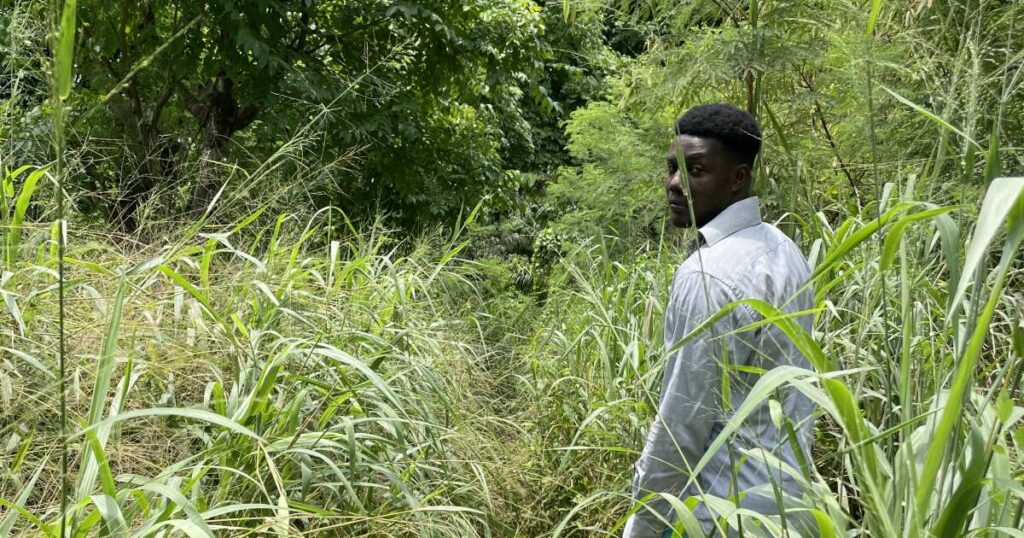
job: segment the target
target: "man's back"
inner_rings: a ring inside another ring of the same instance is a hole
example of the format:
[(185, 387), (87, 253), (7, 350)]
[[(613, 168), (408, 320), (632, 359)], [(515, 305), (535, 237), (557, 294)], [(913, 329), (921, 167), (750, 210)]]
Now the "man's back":
[[(773, 324), (742, 332), (734, 332), (761, 319), (747, 304), (738, 306), (691, 341), (680, 344), (681, 340), (728, 303), (744, 299), (758, 299), (786, 312), (804, 311), (813, 305), (813, 293), (806, 284), (810, 273), (806, 261), (795, 244), (774, 226), (761, 222), (757, 198), (748, 198), (732, 204), (699, 230), (701, 246), (681, 264), (675, 274), (665, 317), (665, 348), (679, 348), (667, 360), (658, 417), (652, 426), (634, 484), (634, 497), (641, 498), (649, 491), (669, 491), (686, 498), (700, 493), (725, 499), (744, 493), (742, 505), (762, 514), (778, 513), (772, 485), (792, 493), (798, 489), (790, 478), (776, 469), (770, 471), (761, 459), (747, 451), (764, 451), (797, 470), (799, 466), (792, 440), (774, 425), (767, 401), (758, 406), (737, 431), (708, 461), (695, 481), (688, 481), (689, 473), (679, 473), (696, 465), (765, 370), (788, 365), (810, 369), (808, 362), (789, 339)], [(812, 402), (789, 387), (774, 394), (785, 417), (794, 422), (798, 446), (808, 455), (812, 436)], [(712, 522), (703, 506), (696, 514), (708, 531)], [(804, 330), (811, 332), (811, 316), (805, 315), (797, 319)], [(661, 527), (645, 517), (654, 529)], [(635, 532), (636, 537), (651, 533)]]
[[(757, 208), (757, 198), (749, 198), (733, 205), (700, 230), (706, 242), (677, 269), (672, 295), (682, 297), (686, 292), (677, 293), (675, 282), (700, 281), (703, 275), (720, 283), (733, 300), (758, 299), (786, 312), (806, 310), (814, 306), (810, 286), (801, 291), (811, 274), (806, 261), (795, 244), (777, 228), (764, 222), (733, 231), (736, 226), (751, 223)], [(741, 450), (764, 449), (795, 468), (798, 464), (787, 436), (775, 428), (767, 405), (760, 405), (744, 423), (736, 436), (714, 455), (700, 475), (700, 486), (706, 493), (725, 498), (730, 495), (730, 459), (737, 462), (742, 456)], [(778, 366), (789, 365), (810, 369), (810, 365), (791, 341), (773, 324), (759, 329), (731, 336), (729, 360), (732, 365), (750, 367), (764, 372)], [(812, 403), (790, 388), (779, 402), (786, 418), (803, 420), (797, 429), (801, 446), (809, 452), (812, 435)], [(722, 412), (711, 431), (710, 441), (717, 437), (730, 412), (741, 404), (760, 375), (741, 371), (731, 376), (730, 402), (723, 402)], [(772, 483), (768, 473), (756, 459), (748, 458), (738, 469), (737, 486), (740, 491), (756, 485)], [(670, 347), (687, 334), (680, 332), (691, 324), (669, 319), (673, 310), (669, 308), (666, 318), (665, 346)], [(734, 311), (731, 331), (761, 319), (746, 304)], [(797, 319), (801, 327), (810, 334), (812, 318), (805, 315)], [(766, 499), (772, 507), (748, 506), (759, 512), (774, 507), (774, 499)], [(787, 479), (786, 490), (793, 490)]]

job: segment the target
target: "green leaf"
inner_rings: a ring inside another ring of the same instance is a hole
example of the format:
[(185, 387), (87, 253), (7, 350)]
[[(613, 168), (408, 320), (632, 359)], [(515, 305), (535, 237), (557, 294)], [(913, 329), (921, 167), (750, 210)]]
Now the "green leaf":
[(911, 202), (900, 202), (877, 218), (869, 221), (852, 233), (848, 233), (854, 222), (854, 219), (848, 219), (836, 230), (835, 239), (840, 240), (839, 244), (831, 248), (826, 256), (814, 269), (811, 280), (815, 280), (826, 273), (850, 251), (874, 235), (881, 227), (886, 225), (899, 214), (912, 208), (919, 204)]
[(165, 264), (159, 266), (158, 269), (186, 291), (194, 298), (195, 298), (207, 313), (230, 333), (230, 327), (221, 316), (213, 307), (209, 300), (208, 295), (199, 290), (181, 275)]
[(17, 258), (21, 235), (20, 231), (33, 195), (37, 188), (39, 180), (45, 176), (49, 166), (45, 166), (34, 171), (28, 175), (23, 183), (14, 207), (14, 211), (9, 228), (6, 233), (5, 258), (8, 267), (11, 267)]
[[(15, 512), (22, 517), (29, 521), (37, 528), (45, 531), (50, 530), (50, 527), (37, 517), (34, 514), (18, 504), (0, 498), (0, 507), (5, 507)], [(5, 518), (4, 523), (5, 525), (7, 521), (13, 521), (13, 518), (9, 520)], [(53, 532), (45, 532), (46, 535), (53, 535)]]
[(959, 473), (959, 483), (952, 495), (946, 503), (936, 523), (933, 535), (942, 538), (956, 538), (964, 535), (964, 528), (973, 513), (984, 484), (985, 476), (989, 466), (989, 456), (985, 446), (985, 439), (976, 428), (971, 428), (969, 433), (970, 447), (970, 460), (965, 471)]
[(110, 536), (121, 538), (127, 538), (128, 534), (127, 525), (125, 521), (124, 516), (115, 498), (107, 494), (93, 495), (89, 498), (95, 506), (103, 521)]
[[(974, 328), (958, 361), (946, 402), (932, 435), (935, 440), (928, 447), (915, 496), (916, 513), (924, 514), (931, 502), (936, 478), (942, 466), (954, 428), (960, 423), (964, 412), (964, 398), (975, 375), (975, 368), (980, 357), (989, 329), (989, 325), (1002, 298), (1002, 293), (1011, 265), (1015, 261), (1017, 249), (1024, 240), (1024, 199), (1020, 196), (1024, 188), (1024, 178), (1001, 178), (993, 182), (986, 196), (970, 247), (963, 274), (972, 274), (980, 262), (997, 231), (1005, 221), (1010, 225), (999, 266), (993, 271), (995, 276), (987, 299), (974, 324)], [(958, 290), (958, 297), (965, 291), (967, 279), (963, 279)], [(951, 317), (959, 301), (951, 306)]]
[(999, 421), (1005, 423), (1010, 419), (1014, 409), (1013, 401), (1010, 397), (1006, 389), (1004, 388), (999, 391), (994, 408), (995, 408)]
[[(202, 516), (190, 501), (178, 490), (164, 484), (156, 483), (141, 485), (140, 489), (151, 491), (159, 494), (176, 504), (186, 513), (188, 525), (181, 526), (173, 524), (190, 536), (195, 537), (203, 536), (210, 537), (216, 536), (215, 535), (205, 521)], [(165, 523), (171, 523), (172, 519)], [(172, 510), (170, 514), (175, 513)]]
[(1020, 309), (1018, 312), (1016, 321), (1012, 323), (1012, 337), (1013, 349), (1018, 359), (1024, 359), (1024, 309)]
[(948, 273), (947, 292), (947, 310), (950, 305), (959, 284), (960, 274), (960, 266), (961, 236), (958, 224), (948, 215), (939, 215), (933, 221), (940, 238), (942, 251)]
[(992, 128), (990, 134), (988, 150), (986, 154), (984, 173), (983, 171), (985, 185), (988, 185), (991, 180), (1003, 172), (1000, 158), (999, 135), (1000, 121), (993, 121)]
[(13, 293), (2, 288), (13, 275), (10, 271), (4, 271), (0, 277), (0, 295), (3, 299), (9, 313), (17, 325), (21, 336), (25, 335), (26, 328), (23, 316), (19, 307), (14, 293)]
[(1024, 192), (1024, 177), (1009, 178), (1005, 177), (993, 180), (986, 193), (971, 242), (967, 248), (967, 253), (963, 268), (960, 272), (961, 278), (951, 301), (946, 320), (951, 321), (973, 279), (974, 274), (984, 258), (998, 231), (1013, 209)]
[(95, 431), (90, 431), (86, 433), (87, 441), (91, 449), (99, 470), (101, 490), (103, 494), (108, 496), (112, 499), (117, 497), (117, 487), (114, 480), (105, 451), (97, 436)]
[[(117, 347), (122, 308), (128, 287), (126, 278), (122, 277), (112, 307), (105, 337), (102, 343), (99, 359), (97, 364), (90, 406), (87, 418), (87, 426), (99, 425), (102, 418), (114, 369), (114, 354)], [(104, 471), (102, 467), (106, 464), (102, 451), (105, 447), (109, 430), (105, 428), (99, 428), (96, 435), (97, 439), (95, 446), (102, 452), (95, 452), (93, 443), (88, 443), (82, 453), (82, 462), (78, 490), (78, 498), (85, 498), (91, 494), (97, 474)]]
[(117, 346), (121, 317), (121, 313), (128, 287), (127, 280), (122, 276), (113, 302), (107, 329), (102, 345), (97, 365), (96, 376), (88, 416), (88, 425), (96, 424), (102, 417), (108, 391), (114, 368), (114, 356)]
[(911, 224), (915, 222), (928, 219), (939, 216), (954, 210), (956, 208), (950, 207), (940, 207), (905, 216), (891, 226), (886, 233), (879, 264), (881, 270), (885, 270), (889, 268), (899, 247), (900, 242), (907, 227)]
[(819, 538), (837, 538), (838, 534), (833, 521), (827, 514), (820, 510), (814, 509), (810, 511), (818, 526), (819, 534)]

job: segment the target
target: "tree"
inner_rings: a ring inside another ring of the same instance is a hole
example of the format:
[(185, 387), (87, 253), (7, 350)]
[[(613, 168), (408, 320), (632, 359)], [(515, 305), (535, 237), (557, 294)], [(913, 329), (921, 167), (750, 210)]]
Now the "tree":
[[(136, 226), (135, 211), (157, 182), (173, 178), (172, 140), (164, 135), (168, 130), (192, 139), (180, 116), (183, 111), (190, 115), (198, 131), (203, 164), (219, 161), (230, 138), (253, 123), (268, 107), (268, 98), (295, 64), (315, 66), (314, 53), (323, 43), (315, 39), (318, 4), (308, 1), (297, 2), (212, 0), (172, 0), (168, 2), (123, 2), (87, 1), (80, 4), (82, 86), (100, 96), (111, 95), (105, 103), (115, 123), (120, 125), (131, 150), (142, 164), (142, 171), (124, 185), (116, 206), (119, 223), (130, 230)], [(204, 208), (218, 188), (216, 175), (209, 166), (203, 166), (190, 203), (193, 210)], [(177, 115), (176, 123), (168, 121), (168, 108), (178, 108), (169, 115)]]
[(337, 77), (354, 88), (344, 99), (335, 102), (324, 127), (334, 148), (360, 148), (361, 167), (347, 176), (341, 191), (332, 193), (332, 202), (346, 208), (370, 205), (398, 217), (406, 224), (448, 218), (487, 195), (498, 205), (510, 198), (518, 184), (507, 170), (516, 166), (509, 157), (521, 159), (533, 152), (533, 129), (524, 112), (544, 62), (539, 6), (516, 0), (450, 2), (429, 0), (418, 2), (365, 1), (342, 3), (340, 20), (347, 21), (333, 42), (328, 63), (337, 66)]
[(49, 93), (43, 62), (47, 49), (45, 17), (45, 3), (15, 1), (0, 9), (0, 75), (0, 162), (12, 167), (26, 163), (41, 163), (49, 160), (49, 124), (42, 112)]
[[(322, 0), (297, 2), (212, 0), (173, 0), (168, 3), (87, 1), (82, 7), (82, 85), (96, 97), (113, 94), (105, 103), (111, 121), (122, 128), (130, 153), (136, 156), (142, 172), (122, 186), (117, 212), (124, 227), (133, 229), (136, 208), (160, 182), (170, 183), (178, 174), (173, 156), (197, 146), (202, 158), (191, 204), (193, 211), (205, 207), (220, 186), (213, 163), (222, 160), (233, 136), (272, 114), (276, 122), (263, 128), (276, 141), (299, 125), (318, 117), (325, 153), (346, 154), (358, 149), (361, 166), (347, 172), (339, 188), (323, 186), (319, 202), (358, 208), (373, 206), (414, 219), (443, 218), (487, 195), (504, 200), (515, 186), (501, 158), (532, 150), (531, 127), (520, 105), (537, 95), (535, 76), (543, 67), (539, 7), (517, 0), (453, 2), (442, 1)], [(277, 91), (290, 99), (271, 98)], [(327, 110), (321, 117), (308, 111)]]

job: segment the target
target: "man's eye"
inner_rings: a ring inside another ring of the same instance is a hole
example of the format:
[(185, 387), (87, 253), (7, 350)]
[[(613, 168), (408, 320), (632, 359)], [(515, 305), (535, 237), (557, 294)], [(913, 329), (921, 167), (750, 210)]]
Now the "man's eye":
[(699, 166), (693, 166), (688, 169), (689, 174), (692, 175), (698, 175), (702, 173), (703, 173), (703, 167)]
[(673, 174), (678, 171), (678, 167), (677, 164), (673, 163), (668, 163), (667, 168), (669, 174)]

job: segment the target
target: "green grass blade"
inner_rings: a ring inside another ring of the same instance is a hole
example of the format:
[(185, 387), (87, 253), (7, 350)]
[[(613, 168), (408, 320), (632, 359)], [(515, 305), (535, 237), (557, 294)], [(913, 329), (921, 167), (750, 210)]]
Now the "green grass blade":
[(985, 441), (977, 428), (971, 428), (969, 432), (970, 448), (970, 459), (966, 467), (959, 475), (960, 482), (947, 502), (938, 519), (933, 534), (940, 538), (955, 538), (964, 535), (965, 526), (972, 515), (979, 496), (984, 487), (984, 482), (989, 465), (989, 452), (985, 446)]
[[(103, 341), (96, 369), (95, 380), (86, 425), (91, 426), (99, 424), (102, 419), (114, 370), (114, 356), (117, 346), (123, 304), (128, 287), (126, 278), (122, 277), (118, 287), (117, 294), (113, 302), (106, 334)], [(96, 454), (88, 442), (82, 453), (82, 464), (78, 490), (78, 499), (87, 498), (92, 492), (97, 474), (102, 472), (101, 468), (104, 462), (99, 461), (103, 454)], [(107, 430), (101, 429), (96, 432), (98, 448), (103, 451), (107, 438)]]
[(56, 535), (52, 532), (52, 528), (37, 517), (33, 513), (16, 503), (13, 503), (2, 498), (0, 498), (0, 507), (5, 507), (8, 509), (13, 511), (33, 524), (37, 528), (44, 531), (45, 535), (50, 536)]
[(76, 0), (64, 0), (64, 4), (60, 22), (59, 34), (55, 54), (55, 84), (58, 97), (63, 101), (69, 97), (72, 85), (72, 69), (74, 62), (74, 47), (76, 32)]
[(86, 439), (92, 451), (93, 457), (95, 458), (100, 477), (101, 493), (115, 499), (117, 495), (117, 488), (107, 460), (105, 450), (98, 438), (95, 431), (90, 431), (86, 433)]
[[(22, 508), (29, 499), (32, 493), (41, 473), (47, 469), (47, 464), (50, 460), (48, 454), (39, 464), (27, 483), (23, 486), (13, 504), (15, 508), (11, 508), (9, 512), (0, 519), (0, 536), (9, 536), (11, 531), (19, 516), (27, 511)], [(33, 522), (37, 527), (42, 526), (42, 522), (32, 517)]]
[(994, 120), (990, 134), (988, 150), (986, 154), (984, 173), (984, 184), (987, 186), (996, 177), (1002, 173), (1002, 168), (1000, 156), (999, 137), (1000, 122)]
[(916, 213), (902, 218), (891, 226), (885, 235), (882, 251), (879, 264), (881, 270), (884, 271), (890, 267), (900, 246), (900, 242), (907, 227), (914, 222), (934, 218), (945, 214), (957, 209), (953, 207), (941, 207)]
[(128, 281), (123, 276), (118, 286), (116, 295), (112, 305), (106, 333), (102, 345), (97, 366), (96, 377), (87, 420), (89, 425), (96, 424), (102, 417), (114, 368), (114, 355), (116, 351), (123, 307), (128, 287)]
[(17, 258), (21, 235), (20, 231), (33, 195), (37, 188), (39, 180), (46, 176), (49, 166), (45, 166), (34, 171), (28, 175), (23, 183), (14, 207), (14, 211), (7, 231), (5, 252), (6, 256), (7, 267), (13, 267), (14, 262)]
[[(211, 530), (200, 526), (188, 519), (174, 519), (162, 521), (146, 530), (149, 532), (139, 536), (162, 536), (157, 531), (166, 527), (170, 527), (179, 531), (190, 538), (209, 538), (216, 535), (210, 534)], [(173, 532), (167, 535), (174, 536)]]
[(3, 288), (13, 275), (10, 271), (4, 271), (0, 277), (0, 296), (2, 296), (8, 312), (16, 324), (20, 335), (24, 338), (26, 329), (24, 318), (14, 293), (4, 289)]
[(106, 528), (106, 535), (121, 538), (128, 538), (128, 528), (121, 510), (115, 498), (105, 494), (90, 496), (90, 500), (95, 506), (103, 521)]
[[(960, 423), (964, 408), (963, 403), (989, 331), (989, 325), (1002, 298), (1002, 292), (1010, 267), (1015, 260), (1016, 252), (1024, 236), (1024, 198), (1019, 198), (1024, 186), (1024, 178), (1016, 178), (1016, 182), (993, 182), (982, 208), (975, 236), (969, 249), (968, 262), (974, 259), (976, 267), (985, 251), (977, 252), (976, 245), (982, 245), (985, 250), (1001, 223), (995, 216), (1009, 217), (1010, 230), (1007, 236), (1000, 263), (994, 271), (995, 275), (991, 290), (983, 309), (979, 313), (972, 333), (963, 354), (959, 359), (947, 400), (933, 434), (934, 441), (929, 445), (915, 496), (917, 514), (925, 514), (935, 492), (933, 487), (949, 444), (954, 427)], [(1014, 195), (1006, 208), (1007, 189)]]
[(980, 148), (979, 144), (967, 134), (930, 111), (906, 98), (894, 91), (883, 85), (879, 84), (880, 87), (900, 102), (909, 107), (934, 123), (945, 129), (958, 135), (964, 139), (975, 148)]
[(967, 248), (967, 254), (963, 267), (960, 272), (961, 278), (950, 302), (950, 308), (947, 314), (947, 321), (951, 321), (969, 286), (972, 282), (972, 278), (985, 256), (998, 231), (1024, 192), (1024, 177), (1009, 178), (1005, 177), (996, 179), (991, 183), (985, 197), (971, 241)]
[(887, 224), (900, 213), (905, 212), (919, 204), (909, 202), (901, 202), (887, 211), (878, 218), (870, 220), (863, 226), (850, 233), (846, 234), (853, 225), (854, 219), (849, 219), (837, 230), (836, 237), (838, 241), (841, 236), (841, 241), (835, 246), (831, 248), (823, 260), (815, 266), (810, 280), (815, 280), (828, 271), (851, 251), (856, 247), (874, 235), (879, 229)]
[(882, 0), (873, 0), (871, 10), (869, 14), (865, 35), (872, 36), (881, 10)]
[[(185, 512), (188, 521), (202, 532), (199, 536), (205, 535), (211, 537), (215, 535), (194, 505), (183, 495), (181, 491), (163, 484), (152, 483), (141, 486), (140, 489), (154, 492), (166, 498), (180, 507)], [(195, 536), (197, 535), (188, 531), (189, 536)]]
[(140, 409), (124, 412), (104, 420), (72, 434), (70, 438), (74, 438), (78, 436), (97, 429), (136, 418), (162, 416), (167, 417), (171, 416), (197, 420), (219, 426), (257, 441), (264, 442), (260, 436), (233, 420), (204, 409), (180, 408), (149, 408), (147, 409)]
[(946, 308), (949, 309), (958, 286), (960, 277), (960, 267), (961, 237), (959, 225), (948, 215), (939, 215), (933, 221), (940, 238), (942, 252), (948, 275)]

